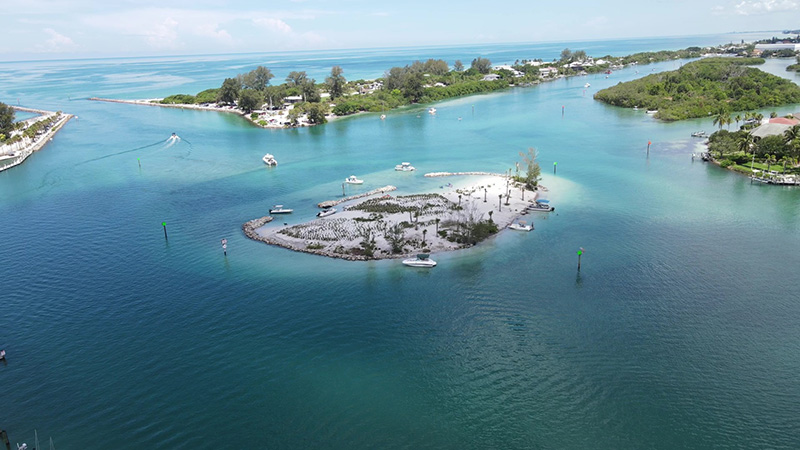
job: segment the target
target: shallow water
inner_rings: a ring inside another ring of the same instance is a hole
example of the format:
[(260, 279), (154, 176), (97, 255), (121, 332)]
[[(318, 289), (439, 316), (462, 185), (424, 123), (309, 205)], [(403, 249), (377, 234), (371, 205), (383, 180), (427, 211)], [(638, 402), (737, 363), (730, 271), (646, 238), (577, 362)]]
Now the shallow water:
[[(4, 237), (0, 343), (10, 355), (1, 369), (0, 424), (14, 442), (32, 441), (34, 427), (62, 449), (99, 445), (111, 448), (429, 448), (798, 448), (800, 405), (800, 290), (795, 280), (800, 261), (800, 189), (753, 185), (744, 177), (692, 160), (692, 131), (712, 128), (709, 119), (660, 124), (641, 112), (606, 107), (590, 98), (601, 87), (681, 64), (674, 62), (573, 79), (436, 104), (436, 117), (425, 113), (426, 106), (354, 117), (306, 130), (260, 130), (231, 115), (76, 100), (96, 95), (137, 98), (204, 89), (253, 55), (201, 58), (18, 63), (0, 64), (1, 98), (23, 98), (26, 105), (78, 114), (49, 145), (20, 166), (0, 174), (0, 223)], [(404, 193), (438, 189), (441, 181), (421, 177), (431, 171), (507, 171), (531, 145), (538, 149), (555, 214), (534, 216), (534, 233), (502, 233), (475, 248), (436, 256), (439, 266), (429, 271), (408, 269), (397, 261), (347, 262), (291, 252), (245, 239), (239, 227), (278, 202), (295, 208), (294, 223), (314, 217), (316, 202), (341, 195), (341, 178), (354, 173), (367, 181), (355, 192), (393, 183)], [(374, 77), (377, 70), (443, 49), (397, 49), (359, 53), (345, 70)], [(596, 42), (590, 54), (693, 45), (665, 40)], [(391, 169), (401, 161), (411, 161), (418, 172), (402, 174)], [(331, 55), (284, 56), (286, 66), (301, 62)], [(281, 164), (270, 170), (260, 160), (269, 151)], [(496, 46), (496, 55), (513, 59), (514, 47)], [(448, 55), (473, 55), (473, 48), (453, 48)], [(581, 272), (576, 271), (578, 247), (585, 248)], [(220, 238), (228, 238), (228, 257), (221, 255)], [(174, 131), (183, 139), (170, 147), (166, 140)], [(146, 63), (158, 68), (142, 76)]]

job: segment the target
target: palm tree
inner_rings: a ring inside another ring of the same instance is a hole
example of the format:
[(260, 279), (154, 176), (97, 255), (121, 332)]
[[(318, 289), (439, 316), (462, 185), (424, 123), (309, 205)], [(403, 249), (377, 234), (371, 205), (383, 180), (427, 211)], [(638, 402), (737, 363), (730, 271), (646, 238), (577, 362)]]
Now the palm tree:
[(713, 119), (713, 125), (718, 125), (720, 130), (725, 124), (729, 124), (731, 120), (730, 113), (726, 112), (727, 111), (722, 110), (715, 115)]
[(436, 228), (436, 232), (438, 235), (438, 230), (439, 224), (441, 219), (440, 218), (436, 218), (435, 221)]
[(764, 115), (760, 113), (758, 113), (754, 115), (753, 118), (760, 124), (763, 119), (764, 119)]
[(738, 149), (746, 154), (750, 151), (754, 140), (753, 136), (749, 132), (745, 132), (741, 137), (738, 143)]
[(784, 156), (778, 161), (783, 163), (783, 167), (782, 174), (785, 174), (787, 163), (792, 159), (788, 156)]
[(800, 125), (795, 125), (788, 129), (784, 131), (784, 143), (788, 144), (797, 139), (800, 138)]
[(769, 173), (771, 165), (777, 162), (775, 155), (773, 155), (767, 154), (765, 158), (765, 163), (767, 163), (767, 172)]
[(424, 247), (426, 238), (427, 230), (428, 229), (423, 229), (422, 234), (423, 232), (423, 240), (422, 242)]
[(494, 221), (492, 219), (493, 211), (491, 210), (488, 212), (489, 216), (489, 222), (490, 222)]
[(734, 119), (736, 121), (737, 127), (738, 129), (739, 127), (739, 123), (742, 119), (741, 115), (737, 114)]

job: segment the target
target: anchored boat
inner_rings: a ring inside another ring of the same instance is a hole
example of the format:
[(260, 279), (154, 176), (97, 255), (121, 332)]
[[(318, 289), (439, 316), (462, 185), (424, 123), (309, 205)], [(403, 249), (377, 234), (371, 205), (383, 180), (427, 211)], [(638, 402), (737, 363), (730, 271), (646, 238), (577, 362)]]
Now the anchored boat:
[(411, 258), (405, 259), (401, 262), (405, 265), (413, 267), (430, 268), (437, 266), (437, 262), (431, 259), (429, 254), (418, 254), (415, 258)]
[(271, 214), (285, 214), (292, 213), (294, 209), (284, 208), (284, 205), (274, 205), (274, 207), (269, 210), (270, 215)]
[(334, 214), (337, 210), (334, 208), (326, 208), (317, 213), (316, 216), (322, 218), (320, 217), (325, 217)]
[(347, 178), (346, 178), (345, 182), (349, 184), (355, 184), (359, 185), (364, 183), (364, 181), (359, 179), (354, 175), (352, 175)]
[(408, 162), (403, 162), (399, 165), (396, 165), (395, 168), (396, 171), (413, 171), (416, 169)]

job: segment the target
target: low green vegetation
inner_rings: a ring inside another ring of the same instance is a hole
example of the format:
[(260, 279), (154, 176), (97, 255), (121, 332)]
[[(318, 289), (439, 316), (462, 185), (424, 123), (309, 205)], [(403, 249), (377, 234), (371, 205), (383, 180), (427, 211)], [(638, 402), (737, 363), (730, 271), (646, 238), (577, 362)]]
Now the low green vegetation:
[(797, 56), (796, 60), (797, 62), (798, 63), (787, 66), (786, 70), (789, 71), (800, 71), (800, 56)]
[(709, 116), (718, 112), (743, 111), (800, 102), (800, 87), (790, 81), (747, 66), (764, 62), (760, 58), (709, 58), (686, 64), (678, 70), (649, 75), (643, 78), (620, 84), (597, 92), (593, 98), (616, 106), (644, 108), (650, 110), (659, 110), (655, 117), (666, 120), (676, 120)]
[(0, 103), (0, 142), (4, 141), (8, 138), (15, 127), (15, 112), (13, 108), (3, 103)]

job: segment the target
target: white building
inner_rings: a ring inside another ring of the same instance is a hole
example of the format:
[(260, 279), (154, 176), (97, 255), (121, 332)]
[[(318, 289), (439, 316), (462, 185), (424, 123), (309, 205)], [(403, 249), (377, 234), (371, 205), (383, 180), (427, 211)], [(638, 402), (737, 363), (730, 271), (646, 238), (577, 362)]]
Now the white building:
[(800, 51), (800, 43), (797, 44), (793, 43), (776, 43), (774, 44), (756, 44), (755, 49), (758, 50), (782, 50), (786, 49), (794, 51)]

